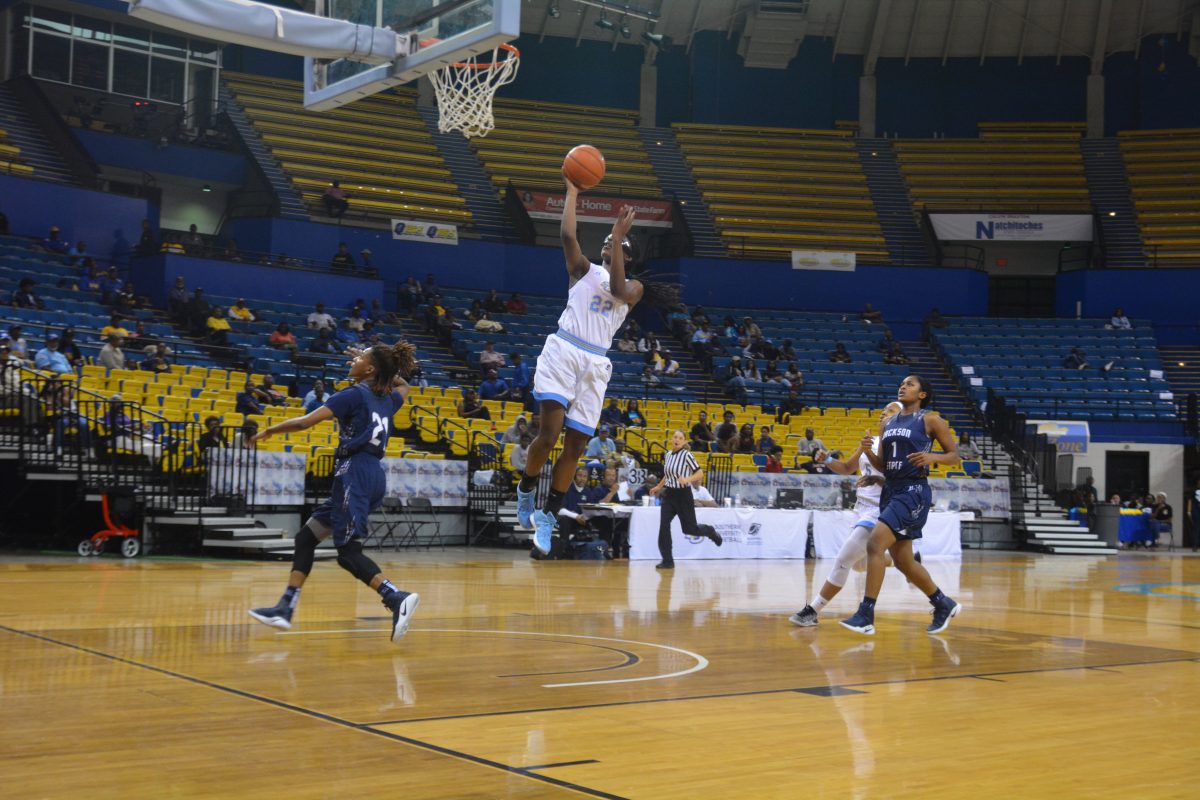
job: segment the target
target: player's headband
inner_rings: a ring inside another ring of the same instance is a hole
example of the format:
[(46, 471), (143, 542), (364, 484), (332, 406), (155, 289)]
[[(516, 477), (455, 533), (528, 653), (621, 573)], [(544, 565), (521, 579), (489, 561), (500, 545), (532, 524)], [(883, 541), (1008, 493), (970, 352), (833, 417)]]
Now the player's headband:
[[(632, 255), (632, 246), (629, 240), (626, 238), (622, 240), (622, 247), (625, 252)], [(604, 246), (610, 245), (614, 236), (610, 232), (606, 237), (604, 241)]]

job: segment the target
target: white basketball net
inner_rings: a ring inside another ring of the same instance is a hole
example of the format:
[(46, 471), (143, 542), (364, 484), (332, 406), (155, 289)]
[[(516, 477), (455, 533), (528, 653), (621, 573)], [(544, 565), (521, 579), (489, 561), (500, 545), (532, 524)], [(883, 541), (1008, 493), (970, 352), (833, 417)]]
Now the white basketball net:
[(493, 98), (498, 88), (515, 80), (519, 65), (519, 52), (510, 45), (503, 45), (489, 54), (485, 53), (430, 73), (439, 108), (439, 130), (444, 133), (459, 130), (466, 138), (483, 137), (495, 127), (493, 112)]

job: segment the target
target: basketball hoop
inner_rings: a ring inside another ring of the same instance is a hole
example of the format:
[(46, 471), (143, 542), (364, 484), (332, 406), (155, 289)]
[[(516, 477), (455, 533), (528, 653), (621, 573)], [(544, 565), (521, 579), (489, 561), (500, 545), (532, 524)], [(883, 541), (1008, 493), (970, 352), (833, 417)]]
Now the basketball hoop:
[(517, 48), (509, 44), (503, 44), (491, 51), (491, 60), (486, 62), (477, 61), (483, 54), (430, 73), (439, 108), (439, 130), (444, 133), (458, 129), (466, 138), (483, 137), (494, 128), (493, 99), (498, 88), (514, 81), (519, 66), (520, 54)]

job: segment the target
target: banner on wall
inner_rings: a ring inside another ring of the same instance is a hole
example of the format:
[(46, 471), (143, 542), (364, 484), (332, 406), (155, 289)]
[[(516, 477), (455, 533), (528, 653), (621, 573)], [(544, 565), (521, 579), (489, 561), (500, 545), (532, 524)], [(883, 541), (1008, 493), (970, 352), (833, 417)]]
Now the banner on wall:
[(282, 505), (295, 506), (304, 504), (306, 454), (297, 452), (288, 453), (244, 450), (240, 448), (211, 448), (206, 451), (209, 492), (211, 497), (242, 497), (250, 506)]
[[(635, 212), (635, 225), (668, 228), (673, 226), (672, 203), (661, 201), (580, 195), (576, 207), (577, 221), (582, 222), (611, 224), (616, 220), (619, 209), (623, 206), (632, 206)], [(518, 189), (517, 194), (530, 218), (557, 221), (561, 219), (565, 202), (565, 194)]]
[(459, 507), (467, 505), (467, 486), (468, 470), (466, 461), (422, 459), (384, 458), (383, 463), (386, 474), (386, 496), (406, 500), (416, 497), (429, 499), (434, 506), (454, 506)]
[[(728, 496), (740, 495), (745, 505), (765, 507), (774, 502), (778, 489), (795, 488), (803, 489), (805, 506), (840, 508), (843, 502), (843, 493), (849, 495), (856, 478), (833, 475), (813, 475), (794, 473), (732, 473)], [(955, 512), (971, 510), (985, 517), (1009, 518), (1011, 514), (1010, 496), (1007, 481), (991, 479), (929, 479), (935, 509)]]
[(813, 270), (854, 272), (856, 268), (856, 253), (852, 252), (832, 251), (817, 251), (793, 250), (791, 254), (792, 268), (796, 270)]
[(1067, 215), (997, 214), (979, 213), (975, 214), (930, 214), (930, 220), (937, 238), (944, 241), (1019, 241), (1042, 242), (1089, 241), (1093, 240), (1093, 218), (1089, 215)]
[(1090, 437), (1090, 431), (1088, 422), (1084, 421), (1060, 422), (1056, 421), (1040, 421), (1034, 420), (1029, 423), (1037, 426), (1037, 434), (1046, 434), (1048, 443), (1055, 445), (1058, 453), (1081, 454), (1087, 454)]
[(451, 245), (455, 245), (459, 243), (457, 226), (453, 224), (407, 220), (391, 219), (393, 240), (414, 241)]

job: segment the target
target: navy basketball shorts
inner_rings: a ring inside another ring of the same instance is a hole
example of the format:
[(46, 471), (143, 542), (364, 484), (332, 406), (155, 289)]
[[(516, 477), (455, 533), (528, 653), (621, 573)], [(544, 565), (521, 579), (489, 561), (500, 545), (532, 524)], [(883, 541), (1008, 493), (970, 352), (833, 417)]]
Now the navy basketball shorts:
[(335, 547), (343, 546), (353, 539), (365, 540), (368, 535), (368, 521), (370, 513), (379, 507), (386, 491), (386, 478), (380, 460), (368, 454), (359, 454), (335, 465), (335, 474), (330, 498), (321, 504), (312, 514), (312, 518), (331, 529)]
[(893, 485), (889, 483), (884, 486), (881, 497), (879, 521), (887, 525), (893, 532), (898, 540), (914, 540), (922, 537), (922, 531), (928, 517), (932, 502), (931, 489), (926, 481)]

